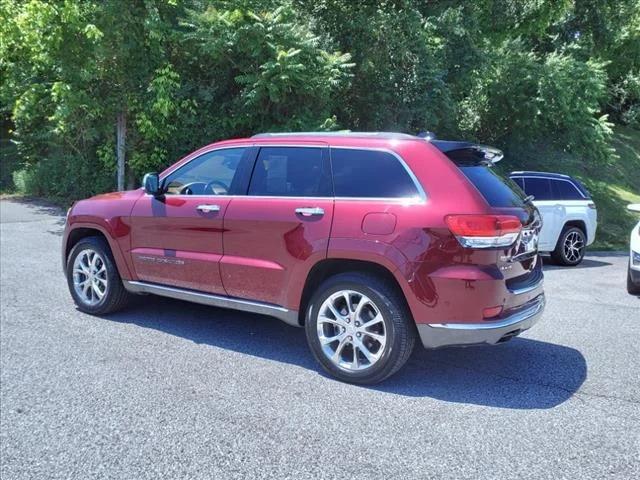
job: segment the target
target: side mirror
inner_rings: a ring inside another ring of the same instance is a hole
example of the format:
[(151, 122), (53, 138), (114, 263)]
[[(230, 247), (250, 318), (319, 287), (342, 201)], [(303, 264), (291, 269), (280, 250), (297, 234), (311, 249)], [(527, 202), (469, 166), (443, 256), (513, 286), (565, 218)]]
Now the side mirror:
[(159, 196), (163, 193), (160, 188), (159, 174), (154, 172), (155, 173), (147, 173), (143, 178), (143, 186), (146, 193), (153, 196)]

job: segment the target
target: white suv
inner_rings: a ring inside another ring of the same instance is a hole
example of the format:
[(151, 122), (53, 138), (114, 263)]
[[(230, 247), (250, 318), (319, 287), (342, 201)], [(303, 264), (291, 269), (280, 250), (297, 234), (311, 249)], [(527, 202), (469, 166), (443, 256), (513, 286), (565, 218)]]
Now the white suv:
[(594, 242), (597, 226), (597, 213), (596, 206), (585, 187), (577, 180), (569, 176), (555, 173), (528, 171), (517, 171), (510, 174), (510, 178), (528, 195), (533, 196), (533, 203), (538, 209), (543, 219), (543, 225), (540, 233), (538, 249), (542, 252), (550, 252), (555, 262), (562, 265), (573, 266), (578, 265), (584, 257), (585, 247)]
[[(627, 289), (630, 294), (640, 295), (640, 220), (632, 230), (630, 240), (630, 255), (627, 279)], [(631, 211), (640, 213), (640, 204), (630, 204), (627, 208)]]

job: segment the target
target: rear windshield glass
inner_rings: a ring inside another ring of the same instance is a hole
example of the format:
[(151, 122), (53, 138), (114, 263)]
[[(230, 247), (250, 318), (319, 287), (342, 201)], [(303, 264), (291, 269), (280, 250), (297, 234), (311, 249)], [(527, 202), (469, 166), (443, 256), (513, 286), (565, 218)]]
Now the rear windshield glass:
[(448, 158), (453, 161), (467, 178), (483, 196), (490, 206), (498, 208), (515, 207), (524, 207), (525, 194), (517, 184), (507, 177), (503, 177), (489, 167), (484, 162), (484, 154), (477, 148), (472, 147), (470, 148), (460, 148), (445, 152)]
[(474, 166), (460, 166), (459, 168), (463, 173), (480, 192), (489, 204), (493, 207), (522, 207), (524, 204), (524, 196), (519, 187), (511, 179), (502, 177), (492, 169), (486, 166), (480, 165)]

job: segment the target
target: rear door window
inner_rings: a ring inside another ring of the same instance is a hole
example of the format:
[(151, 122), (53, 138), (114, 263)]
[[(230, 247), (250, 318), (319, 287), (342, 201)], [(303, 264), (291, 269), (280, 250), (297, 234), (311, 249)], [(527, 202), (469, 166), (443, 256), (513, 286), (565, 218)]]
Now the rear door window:
[(405, 198), (418, 197), (420, 193), (410, 174), (398, 158), (389, 152), (383, 151), (359, 149), (331, 148), (331, 154), (334, 188), (336, 197), (365, 198)]
[(262, 147), (259, 152), (250, 182), (248, 195), (256, 196), (309, 197), (328, 197), (332, 196), (331, 187), (330, 165), (324, 148), (306, 147)]
[(525, 177), (525, 189), (526, 194), (534, 196), (534, 200), (540, 201), (549, 200), (553, 200), (553, 195), (550, 180), (546, 178), (536, 177)]
[(551, 180), (555, 198), (561, 200), (584, 200), (584, 197), (579, 191), (571, 182), (562, 180)]

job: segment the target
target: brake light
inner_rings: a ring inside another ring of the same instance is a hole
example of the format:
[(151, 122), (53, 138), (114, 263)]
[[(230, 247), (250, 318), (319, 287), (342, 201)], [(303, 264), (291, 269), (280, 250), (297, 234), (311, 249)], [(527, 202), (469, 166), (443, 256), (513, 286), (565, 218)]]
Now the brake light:
[(456, 237), (462, 246), (469, 248), (483, 248), (506, 247), (512, 245), (518, 237), (522, 228), (521, 222), (518, 217), (506, 215), (449, 215), (445, 217), (445, 221), (450, 230)]

